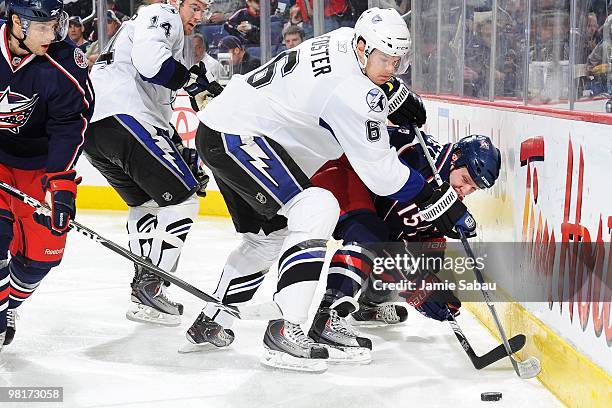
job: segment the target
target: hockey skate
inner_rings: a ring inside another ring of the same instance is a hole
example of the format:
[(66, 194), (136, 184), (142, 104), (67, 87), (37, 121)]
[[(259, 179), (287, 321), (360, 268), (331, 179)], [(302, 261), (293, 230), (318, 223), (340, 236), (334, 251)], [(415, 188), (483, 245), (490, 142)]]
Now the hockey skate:
[(328, 363), (347, 363), (366, 364), (371, 362), (371, 353), (372, 343), (370, 339), (359, 336), (359, 333), (347, 322), (345, 318), (340, 316), (337, 310), (330, 308), (319, 308), (315, 316), (308, 336), (318, 343), (325, 345), (329, 353)]
[(6, 316), (7, 322), (7, 326), (3, 343), (4, 346), (9, 345), (13, 340), (15, 335), (16, 329), (16, 320), (19, 319), (15, 309), (8, 309)]
[(403, 306), (391, 303), (375, 304), (364, 302), (359, 302), (359, 309), (351, 314), (351, 324), (355, 326), (369, 326), (371, 327), (393, 325), (406, 321), (408, 314), (407, 309)]
[(229, 346), (234, 341), (234, 334), (232, 330), (224, 328), (201, 312), (187, 332), (186, 336), (188, 343), (179, 349), (179, 353), (187, 353), (212, 350)]
[(264, 345), (264, 353), (259, 361), (264, 365), (273, 368), (283, 369), (297, 371), (320, 373), (327, 370), (327, 365), (326, 361), (329, 356), (328, 350), (324, 347), (305, 335), (300, 326), (282, 319), (270, 320), (263, 339)]
[(131, 285), (132, 290), (131, 295), (131, 299), (134, 307), (126, 312), (126, 318), (133, 321), (157, 324), (167, 326), (178, 326), (181, 322), (180, 317), (183, 312), (183, 305), (168, 299), (165, 293), (165, 282), (159, 277), (138, 265), (135, 265), (135, 275)]

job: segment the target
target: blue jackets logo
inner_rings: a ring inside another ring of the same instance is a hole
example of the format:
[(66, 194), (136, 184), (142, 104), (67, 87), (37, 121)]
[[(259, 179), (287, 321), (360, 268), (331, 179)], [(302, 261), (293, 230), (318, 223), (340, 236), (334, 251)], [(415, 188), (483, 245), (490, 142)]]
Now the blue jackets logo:
[(5, 129), (15, 134), (19, 133), (20, 128), (26, 124), (32, 113), (38, 100), (38, 96), (36, 93), (31, 99), (21, 94), (11, 91), (10, 86), (0, 92), (0, 130)]

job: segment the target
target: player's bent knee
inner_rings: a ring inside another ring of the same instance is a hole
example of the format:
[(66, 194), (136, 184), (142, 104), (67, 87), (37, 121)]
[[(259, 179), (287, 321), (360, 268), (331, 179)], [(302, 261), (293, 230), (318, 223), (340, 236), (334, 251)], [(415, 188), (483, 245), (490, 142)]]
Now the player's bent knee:
[(287, 214), (288, 222), (288, 229), (291, 231), (310, 232), (313, 238), (319, 238), (326, 239), (330, 237), (337, 223), (340, 212), (340, 208), (338, 202), (332, 193), (327, 190), (316, 187), (312, 187), (305, 190), (298, 195), (299, 199), (290, 209)]

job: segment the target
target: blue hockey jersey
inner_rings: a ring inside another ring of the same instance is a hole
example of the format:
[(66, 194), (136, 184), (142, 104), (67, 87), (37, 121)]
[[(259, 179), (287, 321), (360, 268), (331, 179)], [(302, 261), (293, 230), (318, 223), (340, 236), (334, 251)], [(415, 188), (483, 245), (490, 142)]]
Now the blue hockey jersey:
[(83, 52), (68, 41), (64, 41), (51, 44), (46, 55), (42, 56), (29, 55), (22, 58), (12, 55), (9, 48), (7, 25), (0, 19), (0, 163), (10, 167), (27, 170), (42, 169), (48, 172), (64, 171), (73, 167), (81, 153), (85, 132), (93, 111), (94, 97), (87, 70), (87, 60)]
[[(375, 207), (378, 214), (385, 222), (389, 230), (391, 240), (396, 241), (404, 240), (413, 241), (444, 237), (433, 224), (421, 218), (416, 204), (394, 200), (388, 197), (380, 197), (376, 196), (374, 202)], [(434, 187), (436, 186), (432, 171), (424, 155), (423, 150), (414, 133), (390, 128), (389, 132), (391, 145), (397, 149), (399, 157), (405, 162), (420, 173)], [(450, 172), (453, 144), (440, 145), (431, 135), (425, 135), (425, 142), (438, 170), (442, 180), (449, 181)]]

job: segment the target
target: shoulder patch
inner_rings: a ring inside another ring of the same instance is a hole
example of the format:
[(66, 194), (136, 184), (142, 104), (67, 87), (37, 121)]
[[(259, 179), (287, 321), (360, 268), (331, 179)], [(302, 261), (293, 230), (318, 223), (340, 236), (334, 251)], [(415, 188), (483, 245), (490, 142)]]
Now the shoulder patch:
[(376, 142), (380, 140), (381, 136), (380, 131), (380, 126), (382, 124), (378, 121), (371, 120), (367, 120), (366, 123), (366, 130), (367, 140), (370, 142)]
[(77, 47), (78, 48), (74, 48), (74, 58), (75, 64), (79, 67), (84, 69), (88, 68), (88, 61), (86, 55), (81, 49)]
[(160, 3), (159, 3), (161, 8), (172, 14), (178, 14), (178, 13), (177, 9), (173, 6), (168, 4)]
[(387, 103), (387, 99), (384, 93), (381, 89), (377, 88), (373, 88), (369, 90), (366, 96), (366, 102), (371, 111), (379, 113), (383, 111), (386, 107)]

